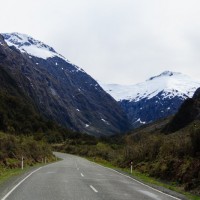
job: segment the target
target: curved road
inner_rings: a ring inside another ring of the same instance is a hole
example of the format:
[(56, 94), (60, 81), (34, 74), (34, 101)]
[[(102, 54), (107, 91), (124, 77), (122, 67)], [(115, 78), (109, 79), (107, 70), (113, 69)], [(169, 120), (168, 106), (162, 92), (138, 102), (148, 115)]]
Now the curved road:
[(129, 177), (112, 170), (91, 162), (79, 157), (71, 155), (59, 153), (56, 153), (57, 156), (63, 159), (63, 160), (46, 166), (39, 169), (16, 185), (14, 189), (7, 193), (1, 200), (174, 200), (178, 198), (165, 194), (149, 187)]

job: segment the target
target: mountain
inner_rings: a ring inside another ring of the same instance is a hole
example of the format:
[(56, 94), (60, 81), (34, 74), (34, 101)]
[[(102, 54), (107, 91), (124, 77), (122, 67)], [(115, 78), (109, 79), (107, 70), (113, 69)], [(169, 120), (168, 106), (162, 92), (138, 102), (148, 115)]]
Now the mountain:
[(53, 120), (73, 130), (84, 132), (96, 136), (107, 135), (111, 135), (127, 131), (129, 126), (127, 118), (125, 114), (116, 101), (100, 87), (98, 83), (83, 70), (71, 63), (61, 55), (56, 52), (53, 48), (27, 35), (16, 33), (12, 33), (10, 34), (4, 34), (0, 35), (0, 65), (4, 67), (12, 76), (23, 93), (29, 97), (40, 114), (44, 116), (46, 119)]
[[(97, 160), (104, 160), (112, 164), (113, 166), (126, 169), (130, 167), (130, 162), (133, 162), (133, 169), (149, 175), (149, 176), (165, 181), (178, 183), (178, 187), (197, 194), (200, 195), (200, 178), (199, 174), (200, 164), (200, 87), (194, 94), (193, 98), (186, 99), (178, 111), (175, 115), (135, 129), (130, 130), (128, 134), (112, 137), (106, 139), (96, 139), (91, 144), (91, 140), (77, 140), (73, 142), (69, 140), (62, 145), (57, 146), (55, 150), (94, 158)], [(169, 129), (164, 132), (165, 127), (171, 128), (177, 128), (175, 132)], [(189, 105), (185, 102), (191, 100), (193, 101)], [(101, 142), (101, 146), (99, 149), (99, 142)], [(180, 197), (181, 199), (185, 199), (184, 197)], [(188, 124), (188, 118), (190, 119)]]
[[(141, 172), (145, 172), (154, 177), (172, 182), (178, 182), (186, 191), (190, 191), (198, 195), (200, 194), (200, 176), (198, 176), (200, 167), (200, 96), (200, 87), (194, 94), (192, 98), (187, 98), (183, 103), (174, 116), (161, 120), (155, 122), (139, 128), (132, 131), (128, 134), (124, 136), (128, 146), (126, 147), (128, 153), (127, 158), (127, 162), (130, 163), (130, 159), (134, 164), (134, 168)], [(125, 159), (122, 163), (126, 163)]]
[[(58, 131), (59, 127), (41, 117), (35, 108), (33, 102), (22, 92), (21, 88), (18, 87), (16, 82), (10, 74), (4, 67), (0, 65), (0, 131), (17, 135), (25, 134), (28, 135), (34, 133), (36, 136), (36, 132), (43, 133), (48, 133), (49, 139), (50, 137), (51, 131)], [(69, 132), (68, 130), (65, 130), (65, 134)]]
[[(200, 118), (200, 88), (198, 88), (194, 94), (192, 98), (189, 98), (185, 100), (176, 114), (170, 122), (165, 126), (164, 131), (166, 133), (174, 132), (179, 130), (185, 127), (189, 124), (195, 121), (198, 121), (199, 124)], [(196, 126), (195, 122), (194, 125), (195, 126)]]
[(196, 89), (200, 86), (200, 82), (194, 81), (188, 76), (177, 72), (165, 71), (159, 75), (150, 78), (144, 82), (134, 85), (130, 85), (104, 84), (100, 83), (104, 90), (108, 92), (112, 96), (116, 99), (127, 114), (133, 128), (139, 127), (144, 124), (147, 124), (166, 117), (172, 115), (177, 112), (183, 101), (189, 97), (192, 97)]

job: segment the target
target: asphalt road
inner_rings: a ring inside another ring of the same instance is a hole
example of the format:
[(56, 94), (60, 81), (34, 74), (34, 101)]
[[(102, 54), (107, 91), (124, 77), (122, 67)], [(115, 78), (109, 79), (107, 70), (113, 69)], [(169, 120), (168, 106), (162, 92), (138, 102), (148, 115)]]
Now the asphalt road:
[(129, 177), (107, 168), (106, 168), (82, 158), (66, 154), (56, 153), (57, 156), (63, 159), (63, 160), (38, 169), (20, 182), (1, 199), (4, 200), (171, 200), (178, 199), (151, 188)]

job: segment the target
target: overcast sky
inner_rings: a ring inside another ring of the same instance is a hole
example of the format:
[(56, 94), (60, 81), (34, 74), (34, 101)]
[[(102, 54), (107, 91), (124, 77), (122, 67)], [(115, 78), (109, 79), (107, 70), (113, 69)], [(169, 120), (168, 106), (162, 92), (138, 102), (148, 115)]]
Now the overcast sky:
[(16, 0), (7, 0), (1, 2), (0, 20), (2, 33), (9, 32), (16, 32), (25, 33), (52, 46), (56, 51), (60, 53), (73, 63), (81, 67), (94, 78), (101, 81), (109, 83), (132, 84), (146, 80), (147, 78), (160, 73), (166, 70), (178, 71), (189, 75), (195, 79), (200, 80), (200, 0)]

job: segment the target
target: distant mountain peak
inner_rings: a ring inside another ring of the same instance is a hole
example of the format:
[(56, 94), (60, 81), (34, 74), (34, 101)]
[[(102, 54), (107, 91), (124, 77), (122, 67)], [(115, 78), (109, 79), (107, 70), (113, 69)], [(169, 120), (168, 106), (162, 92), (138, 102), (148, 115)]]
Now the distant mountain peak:
[(147, 82), (149, 80), (153, 80), (153, 79), (161, 77), (168, 77), (176, 75), (181, 75), (181, 73), (179, 72), (165, 71), (160, 74), (156, 76), (154, 76), (148, 79)]
[(46, 59), (52, 57), (59, 57), (63, 59), (66, 59), (61, 55), (59, 54), (51, 47), (38, 40), (36, 40), (30, 36), (28, 35), (15, 32), (13, 33), (6, 33), (2, 34), (6, 42), (9, 46), (14, 46), (23, 53), (26, 53), (30, 55), (30, 56), (34, 56), (39, 58)]
[(114, 98), (118, 101), (122, 108), (127, 114), (129, 120), (132, 125), (132, 128), (136, 128), (142, 125), (150, 123), (155, 121), (169, 116), (177, 112), (178, 109), (185, 99), (194, 95), (196, 98), (198, 98), (200, 94), (200, 88), (197, 92), (196, 89), (200, 87), (200, 82), (194, 80), (188, 76), (181, 73), (168, 71), (165, 71), (159, 75), (154, 76), (144, 82), (133, 85), (101, 84), (103, 83), (99, 82), (102, 87)]
[(188, 97), (192, 97), (195, 91), (199, 86), (200, 88), (200, 82), (193, 80), (188, 76), (178, 72), (165, 71), (159, 75), (151, 77), (151, 78), (141, 83), (140, 83), (133, 85), (126, 85), (108, 84), (104, 84), (100, 82), (99, 83), (104, 89), (106, 91), (118, 101), (124, 100), (135, 101), (139, 101), (142, 99), (150, 99), (156, 96), (161, 92), (165, 94), (163, 94), (163, 98), (172, 98), (176, 96), (178, 96), (182, 98), (182, 99), (186, 99)]

